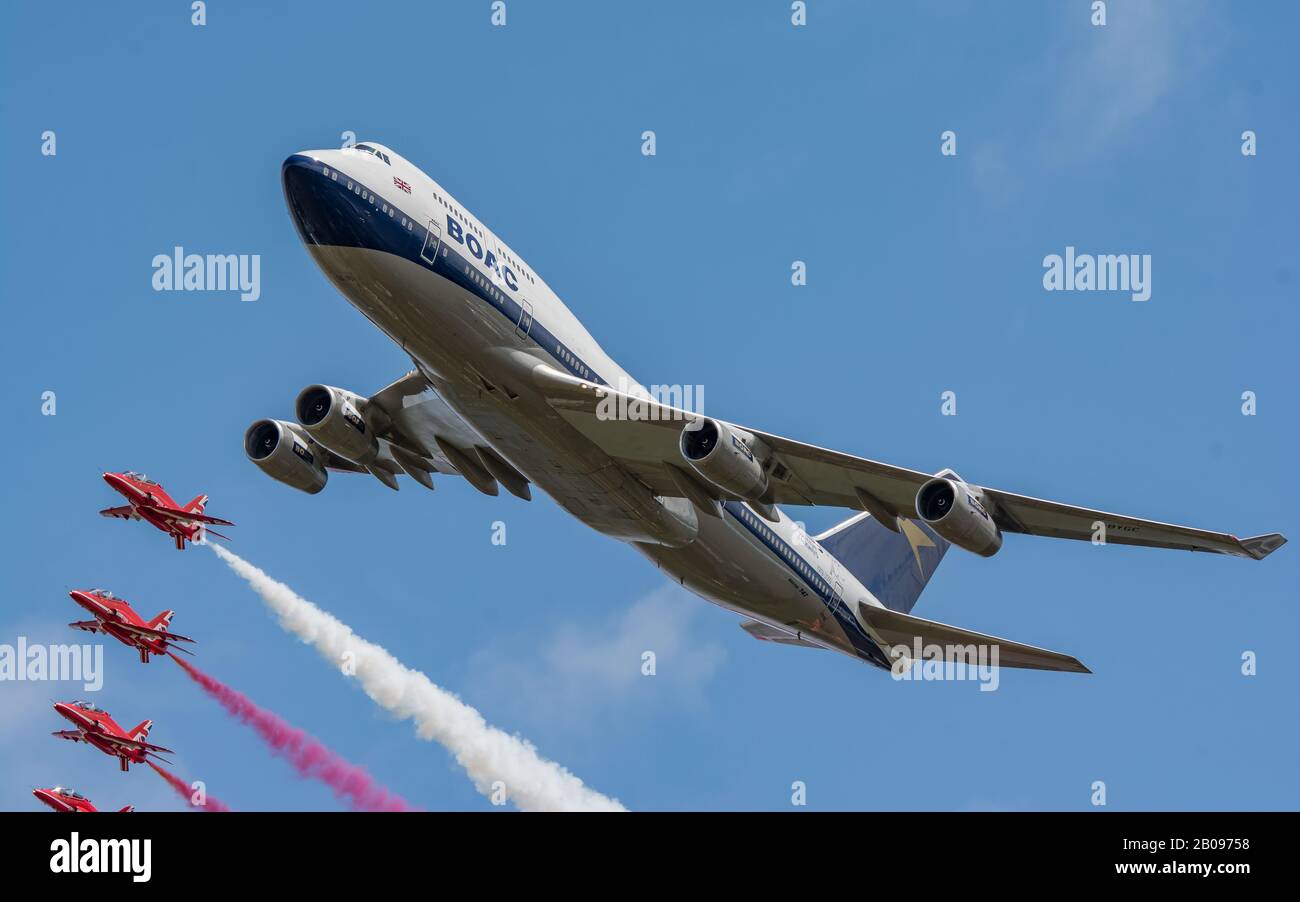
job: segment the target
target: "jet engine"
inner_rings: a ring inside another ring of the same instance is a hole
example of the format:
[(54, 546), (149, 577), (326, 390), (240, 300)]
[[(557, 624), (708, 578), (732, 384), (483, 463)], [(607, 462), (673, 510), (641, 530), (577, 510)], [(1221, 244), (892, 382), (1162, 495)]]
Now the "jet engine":
[(379, 441), (366, 417), (367, 400), (345, 390), (318, 384), (307, 387), (299, 394), (295, 404), (296, 416), (311, 438), (337, 455), (364, 466), (373, 464), (380, 452)]
[(321, 451), (302, 427), (292, 423), (269, 419), (261, 419), (252, 424), (245, 433), (244, 444), (247, 457), (272, 478), (310, 494), (316, 494), (326, 486), (328, 475), (321, 457)]
[(682, 431), (679, 442), (680, 452), (688, 464), (707, 481), (728, 493), (748, 500), (762, 501), (768, 489), (768, 480), (763, 457), (767, 449), (754, 437), (722, 422), (707, 418), (698, 418), (687, 424)]
[(1002, 533), (989, 512), (990, 506), (980, 490), (958, 480), (944, 477), (936, 477), (923, 484), (917, 493), (915, 505), (918, 516), (950, 543), (985, 557), (993, 556), (1002, 546)]

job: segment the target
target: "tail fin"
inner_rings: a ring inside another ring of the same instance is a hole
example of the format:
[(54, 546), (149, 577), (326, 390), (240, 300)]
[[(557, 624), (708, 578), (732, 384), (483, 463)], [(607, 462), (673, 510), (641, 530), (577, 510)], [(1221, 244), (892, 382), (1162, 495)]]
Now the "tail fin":
[(122, 808), (118, 809), (118, 813), (127, 813), (135, 811), (135, 805), (127, 805)]
[(891, 530), (867, 513), (860, 513), (816, 537), (817, 541), (878, 598), (885, 607), (903, 613), (909, 613), (949, 547), (949, 543), (925, 525), (902, 517), (897, 518), (898, 532)]
[(165, 631), (169, 629), (171, 621), (175, 613), (173, 610), (165, 610), (150, 620), (147, 624), (148, 628), (161, 630)]
[(135, 728), (128, 733), (128, 738), (134, 741), (141, 741), (146, 738), (153, 724), (153, 720), (146, 720), (137, 725)]
[(184, 506), (183, 510), (192, 513), (203, 513), (206, 505), (209, 499), (209, 495), (200, 494)]

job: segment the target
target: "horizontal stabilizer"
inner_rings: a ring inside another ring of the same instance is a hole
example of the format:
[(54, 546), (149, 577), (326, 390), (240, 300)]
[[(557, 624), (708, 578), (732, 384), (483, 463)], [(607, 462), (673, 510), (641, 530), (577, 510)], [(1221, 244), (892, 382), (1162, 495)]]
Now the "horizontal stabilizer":
[(823, 647), (802, 638), (800, 634), (785, 631), (754, 620), (746, 620), (740, 624), (741, 628), (757, 639), (769, 642), (813, 648), (821, 648)]
[[(977, 663), (978, 645), (988, 649), (997, 648), (997, 666), (1004, 667), (1085, 673), (1092, 672), (1076, 658), (1068, 655), (959, 628), (860, 602), (859, 609), (870, 630), (888, 649), (903, 645), (911, 655), (918, 640), (925, 656), (929, 654), (929, 647), (936, 646), (942, 650), (942, 660), (957, 663)], [(986, 650), (984, 663), (992, 663)]]

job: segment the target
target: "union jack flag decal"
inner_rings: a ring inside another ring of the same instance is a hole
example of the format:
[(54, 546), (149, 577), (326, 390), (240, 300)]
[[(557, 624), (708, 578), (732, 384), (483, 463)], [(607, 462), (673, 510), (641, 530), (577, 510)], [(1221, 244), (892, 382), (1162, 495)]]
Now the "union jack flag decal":
[(412, 191), (412, 190), (409, 184), (397, 177), (393, 177), (393, 181), (394, 185), (409, 195)]

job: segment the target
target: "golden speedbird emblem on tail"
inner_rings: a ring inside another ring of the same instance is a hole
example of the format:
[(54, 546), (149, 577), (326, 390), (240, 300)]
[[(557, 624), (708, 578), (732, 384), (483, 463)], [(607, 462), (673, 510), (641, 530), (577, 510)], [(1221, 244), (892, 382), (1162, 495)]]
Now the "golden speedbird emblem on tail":
[(920, 547), (936, 548), (935, 543), (926, 533), (910, 519), (899, 517), (897, 522), (902, 532), (907, 539), (917, 564), (919, 575), (924, 579), (925, 575), (920, 553)]

